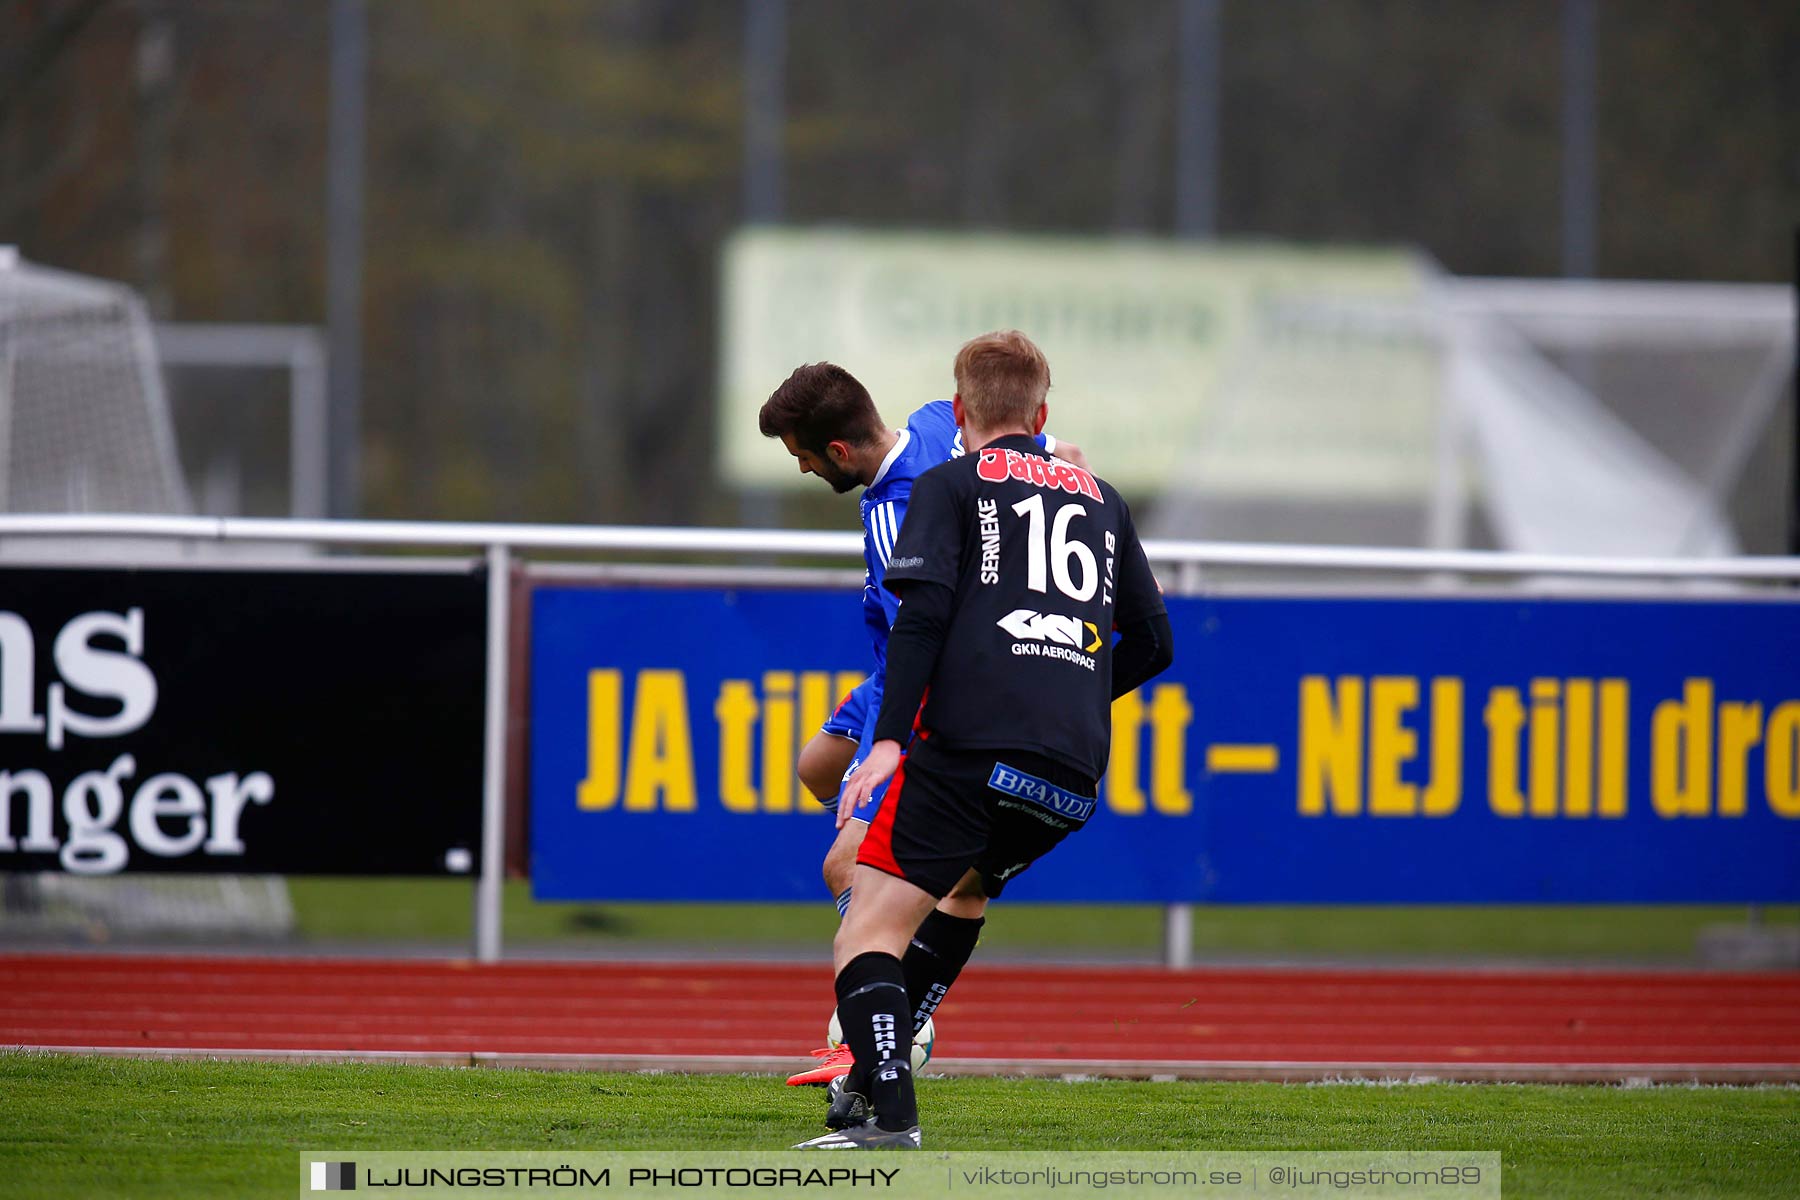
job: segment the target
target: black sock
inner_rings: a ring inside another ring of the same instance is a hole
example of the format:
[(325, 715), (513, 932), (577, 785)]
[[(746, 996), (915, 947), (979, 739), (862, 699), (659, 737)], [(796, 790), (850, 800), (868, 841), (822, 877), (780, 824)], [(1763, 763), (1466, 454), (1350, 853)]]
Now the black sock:
[(836, 977), (839, 1021), (847, 1044), (851, 1047), (859, 1068), (866, 1065), (870, 1101), (876, 1110), (878, 1126), (887, 1130), (904, 1130), (918, 1123), (911, 1069), (911, 1036), (906, 1032), (907, 1004), (904, 976), (899, 960), (889, 954), (871, 951), (857, 956)]
[(913, 1016), (913, 1030), (915, 1035), (933, 1014), (971, 956), (985, 918), (961, 918), (933, 909), (919, 926), (901, 962)]

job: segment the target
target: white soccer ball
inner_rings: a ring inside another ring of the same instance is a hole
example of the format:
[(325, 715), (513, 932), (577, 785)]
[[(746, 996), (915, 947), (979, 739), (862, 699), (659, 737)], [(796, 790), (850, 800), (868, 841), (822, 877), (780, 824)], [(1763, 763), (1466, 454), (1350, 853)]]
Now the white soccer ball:
[[(911, 1064), (913, 1072), (918, 1073), (931, 1058), (935, 1042), (935, 1028), (933, 1020), (929, 1018), (914, 1038), (911, 1055)], [(827, 1038), (828, 1045), (834, 1048), (842, 1044), (843, 1040), (842, 1030), (837, 1013), (834, 1009), (828, 1025)]]

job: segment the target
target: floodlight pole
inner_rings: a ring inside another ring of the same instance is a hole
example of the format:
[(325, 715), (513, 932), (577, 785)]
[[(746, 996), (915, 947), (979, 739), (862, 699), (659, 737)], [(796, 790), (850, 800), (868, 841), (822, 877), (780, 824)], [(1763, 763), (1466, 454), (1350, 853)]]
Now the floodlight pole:
[(1564, 0), (1562, 38), (1563, 90), (1562, 133), (1563, 154), (1561, 259), (1564, 277), (1591, 279), (1597, 270), (1597, 19), (1596, 0)]
[[(1786, 539), (1787, 551), (1790, 556), (1800, 554), (1800, 223), (1794, 228), (1793, 247), (1793, 276), (1795, 336), (1793, 364), (1790, 374), (1790, 447), (1789, 488)], [(1747, 925), (1751, 930), (1759, 929), (1763, 921), (1763, 905), (1753, 903), (1747, 907)]]
[(360, 513), (361, 423), (360, 384), (362, 365), (361, 327), (364, 244), (364, 173), (366, 125), (367, 19), (365, 0), (333, 0), (330, 18), (328, 160), (327, 165), (327, 313), (329, 344), (329, 514), (338, 518), (354, 518)]
[(784, 203), (784, 140), (787, 31), (786, 0), (746, 0), (744, 41), (745, 117), (743, 205), (745, 221), (754, 224), (771, 223), (782, 219)]
[[(772, 225), (783, 220), (785, 199), (785, 94), (788, 40), (787, 0), (744, 0), (744, 38), (742, 69), (745, 93), (742, 202), (744, 222), (749, 225)], [(774, 527), (782, 524), (780, 502), (772, 495), (758, 491), (740, 491), (739, 520), (744, 527)]]
[(1175, 226), (1180, 237), (1211, 238), (1217, 235), (1219, 145), (1221, 0), (1182, 0), (1177, 11), (1177, 76), (1175, 130)]
[(1794, 232), (1793, 286), (1794, 294), (1795, 344), (1794, 369), (1791, 384), (1792, 419), (1790, 468), (1789, 472), (1790, 484), (1787, 530), (1787, 550), (1790, 555), (1800, 555), (1800, 225), (1796, 225)]

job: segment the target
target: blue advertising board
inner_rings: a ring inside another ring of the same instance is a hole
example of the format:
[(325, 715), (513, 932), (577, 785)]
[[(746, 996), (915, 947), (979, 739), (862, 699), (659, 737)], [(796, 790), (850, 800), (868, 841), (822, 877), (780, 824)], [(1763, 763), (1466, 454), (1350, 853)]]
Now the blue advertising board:
[[(1089, 826), (1007, 888), (1009, 900), (1170, 903), (1782, 902), (1800, 900), (1800, 606), (1781, 600), (1171, 597), (1177, 661), (1168, 672), (1114, 705), (1114, 754)], [(793, 778), (797, 750), (871, 662), (855, 596), (809, 592), (548, 587), (535, 592), (532, 609), (531, 845), (534, 892), (542, 899), (821, 900), (820, 861), (833, 835), (831, 819)]]

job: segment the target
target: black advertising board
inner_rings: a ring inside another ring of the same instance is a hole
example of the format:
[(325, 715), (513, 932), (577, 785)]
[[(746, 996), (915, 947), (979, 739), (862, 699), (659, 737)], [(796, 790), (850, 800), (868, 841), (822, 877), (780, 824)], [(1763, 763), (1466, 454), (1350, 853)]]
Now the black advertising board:
[(434, 875), (479, 871), (485, 653), (485, 576), (472, 569), (331, 569), (311, 570), (0, 568), (0, 870), (105, 875), (134, 872)]

